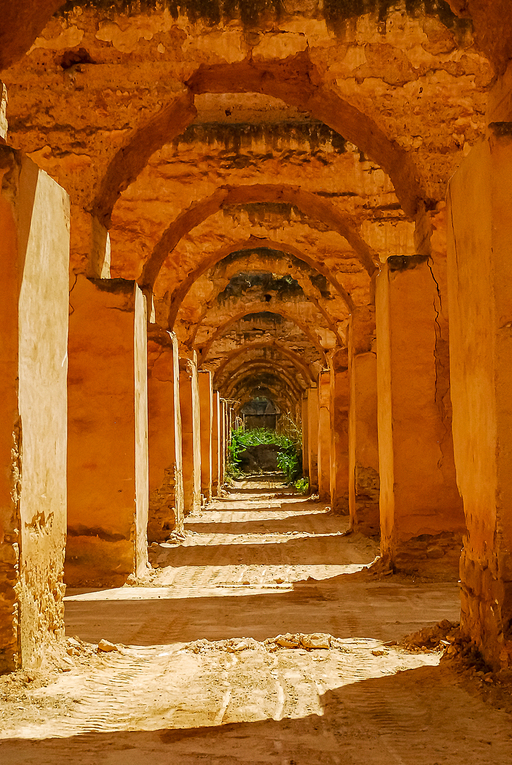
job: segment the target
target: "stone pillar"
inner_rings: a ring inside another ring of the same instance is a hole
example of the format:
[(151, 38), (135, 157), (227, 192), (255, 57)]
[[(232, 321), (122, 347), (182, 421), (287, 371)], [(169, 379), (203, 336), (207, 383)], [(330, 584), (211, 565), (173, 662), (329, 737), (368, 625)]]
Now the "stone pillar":
[(0, 81), (0, 143), (7, 140), (8, 127), (7, 114), (7, 103), (8, 105), (7, 89), (4, 83)]
[(182, 427), (183, 488), (184, 492), (184, 511), (186, 515), (201, 510), (201, 453), (200, 430), (200, 413), (197, 364), (195, 351), (193, 359), (180, 359), (180, 403)]
[(201, 450), (201, 492), (206, 502), (211, 501), (212, 497), (212, 482), (213, 462), (212, 458), (213, 402), (212, 375), (210, 371), (202, 370), (198, 374), (198, 385), (200, 409), (200, 428)]
[(350, 372), (349, 446), (349, 500), (351, 529), (370, 535), (378, 535), (380, 528), (379, 505), (379, 464), (377, 422), (377, 358), (375, 353), (369, 352), (351, 355)]
[(227, 404), (224, 399), (220, 399), (220, 426), (219, 430), (220, 434), (220, 455), (219, 462), (220, 468), (219, 477), (220, 485), (224, 484), (226, 475), (227, 447), (227, 438), (228, 434), (227, 425)]
[(318, 389), (315, 383), (309, 388), (307, 401), (308, 403), (308, 433), (309, 471), (310, 487), (312, 492), (318, 492), (318, 398)]
[(446, 388), (446, 369), (436, 363), (437, 337), (437, 314), (440, 309), (437, 287), (429, 262), (419, 255), (406, 258), (391, 258), (382, 266), (376, 281), (378, 425), (380, 488), (381, 548), (384, 559), (401, 569), (425, 568), (427, 559), (444, 558), (435, 565), (456, 566), (460, 552), (460, 536), (464, 528), (461, 500), (456, 487), (451, 436), (451, 421), (445, 410), (440, 391)]
[(69, 277), (69, 202), (65, 191), (21, 153), (0, 145), (0, 260), (2, 271), (2, 290), (0, 308), (0, 673), (18, 668), (36, 668), (59, 649), (59, 641), (64, 637), (63, 604), (63, 570), (66, 522), (67, 354)]
[(332, 456), (331, 463), (331, 506), (334, 513), (347, 514), (349, 509), (349, 466), (348, 443), (348, 416), (349, 392), (348, 369), (343, 366), (338, 366), (335, 354), (331, 370), (331, 452)]
[(303, 476), (309, 478), (309, 451), (308, 428), (308, 392), (307, 389), (304, 393), (302, 400), (302, 460)]
[(183, 531), (184, 511), (181, 440), (181, 420), (179, 390), (179, 363), (177, 339), (174, 333), (165, 331), (158, 327), (153, 327), (148, 340), (148, 402), (149, 424), (148, 434), (149, 440), (149, 493), (148, 542), (165, 540), (173, 530)]
[(91, 279), (97, 278), (110, 279), (111, 254), (109, 233), (105, 226), (99, 222), (95, 216), (78, 204), (71, 204), (71, 257), (70, 261), (71, 271), (75, 273), (84, 273)]
[(147, 360), (146, 298), (135, 282), (120, 279), (108, 280), (91, 280), (79, 275), (70, 296), (69, 382), (68, 521), (68, 541), (66, 553), (66, 582), (73, 586), (116, 586), (124, 583), (130, 574), (142, 575), (147, 567), (147, 531), (149, 491), (148, 471)]
[(331, 413), (330, 409), (331, 405), (331, 379), (330, 370), (320, 372), (318, 379), (318, 485), (319, 497), (321, 501), (330, 502), (331, 496)]
[(512, 662), (512, 417), (511, 396), (512, 362), (512, 187), (512, 121), (491, 123), (489, 138), (476, 146), (464, 160), (450, 183), (448, 200), (449, 240), (449, 272), (451, 390), (453, 406), (453, 433), (458, 486), (463, 497), (467, 528), (460, 568), (462, 602), (461, 627), (474, 640), (488, 662), (495, 668), (510, 666)]
[(221, 454), (220, 417), (220, 395), (218, 391), (213, 391), (212, 432), (212, 495), (217, 497), (219, 493), (220, 483), (221, 468), (220, 461)]

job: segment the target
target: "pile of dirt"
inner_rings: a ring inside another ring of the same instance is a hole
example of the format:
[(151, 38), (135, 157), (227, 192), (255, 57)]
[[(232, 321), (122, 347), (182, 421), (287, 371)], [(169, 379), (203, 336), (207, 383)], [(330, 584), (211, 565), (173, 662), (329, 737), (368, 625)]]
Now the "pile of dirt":
[(426, 627), (402, 639), (399, 645), (409, 651), (415, 652), (420, 651), (443, 651), (450, 655), (455, 654), (461, 639), (460, 627), (458, 623), (453, 623), (445, 619), (435, 625), (430, 627)]
[(334, 637), (327, 633), (286, 633), (260, 642), (252, 638), (234, 638), (217, 641), (210, 641), (202, 639), (188, 643), (185, 649), (197, 654), (206, 653), (212, 651), (221, 651), (236, 653), (247, 650), (264, 648), (271, 653), (283, 649), (302, 649), (306, 651), (327, 650), (334, 648), (346, 650), (342, 640)]
[(491, 666), (487, 664), (478, 648), (461, 632), (460, 625), (447, 620), (443, 620), (434, 626), (424, 628), (417, 632), (405, 637), (401, 642), (400, 646), (411, 652), (430, 652), (434, 651), (443, 652), (443, 660), (450, 663), (452, 667), (462, 672), (466, 672), (488, 683), (495, 683), (495, 675)]

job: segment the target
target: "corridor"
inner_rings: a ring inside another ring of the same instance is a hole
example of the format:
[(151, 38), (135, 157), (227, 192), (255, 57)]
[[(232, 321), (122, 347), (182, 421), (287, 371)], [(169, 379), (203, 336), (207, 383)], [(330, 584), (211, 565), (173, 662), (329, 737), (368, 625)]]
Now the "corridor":
[[(332, 765), (422, 765), (471, 763), (505, 765), (512, 758), (512, 738), (509, 713), (484, 700), (482, 690), (490, 686), (466, 672), (459, 675), (434, 651), (407, 651), (400, 642), (407, 635), (446, 619), (456, 623), (460, 607), (456, 582), (399, 576), (377, 576), (368, 570), (377, 552), (377, 544), (360, 534), (347, 534), (348, 518), (332, 515), (325, 505), (290, 493), (272, 479), (262, 482), (239, 482), (205, 509), (188, 517), (183, 535), (171, 534), (170, 541), (150, 546), (150, 557), (154, 567), (143, 580), (116, 589), (69, 590), (66, 597), (67, 657), (59, 670), (44, 676), (19, 673), (1, 678), (0, 759), (3, 765), (59, 765), (70, 762), (85, 765), (193, 764)], [(114, 644), (114, 650), (100, 651), (96, 645), (104, 638)]]

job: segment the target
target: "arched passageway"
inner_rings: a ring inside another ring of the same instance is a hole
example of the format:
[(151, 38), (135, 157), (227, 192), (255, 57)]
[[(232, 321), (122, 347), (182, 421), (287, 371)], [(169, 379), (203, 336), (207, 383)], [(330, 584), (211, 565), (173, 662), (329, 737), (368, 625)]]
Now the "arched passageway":
[[(53, 717), (35, 709), (38, 696), (22, 683), (26, 719), (7, 708), (0, 746), (14, 762), (70, 759), (64, 735), (85, 764), (98, 744), (137, 761), (170, 750), (184, 761), (303, 762), (381, 762), (384, 744), (398, 762), (510, 762), (509, 716), (455, 687), (449, 663), (439, 667), (440, 653), (473, 663), (489, 686), (510, 669), (512, 650), (510, 467), (509, 366), (511, 114), (508, 24), (501, 5), (454, 0), (281, 3), (143, 3), (70, 0), (41, 28), (56, 4), (22, 1), (19, 23), (6, 14), (10, 38), (0, 29), (0, 252), (6, 291), (0, 310), (0, 672), (49, 672)], [(69, 685), (52, 679), (63, 667), (70, 670)], [(83, 700), (77, 712), (61, 685)], [(482, 740), (476, 723), (487, 726), (492, 746)], [(27, 730), (45, 742), (25, 744)]]

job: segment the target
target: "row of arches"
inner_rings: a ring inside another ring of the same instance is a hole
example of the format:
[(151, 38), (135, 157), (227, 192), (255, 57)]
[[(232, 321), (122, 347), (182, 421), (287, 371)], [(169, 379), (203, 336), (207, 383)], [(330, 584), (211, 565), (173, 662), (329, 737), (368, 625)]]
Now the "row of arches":
[[(242, 407), (263, 395), (302, 428), (303, 462), (312, 488), (337, 512), (349, 512), (352, 528), (381, 535), (381, 564), (392, 570), (426, 570), (434, 557), (457, 563), (463, 533), (467, 534), (462, 558), (463, 626), (494, 665), (506, 665), (510, 660), (508, 576), (510, 513), (496, 498), (506, 495), (504, 451), (496, 448), (509, 438), (503, 387), (507, 366), (500, 333), (505, 328), (507, 231), (502, 219), (510, 158), (506, 100), (496, 98), (492, 121), (484, 117), (490, 67), (468, 36), (457, 41), (425, 13), (412, 17), (405, 6), (393, 11), (406, 23), (414, 45), (389, 25), (368, 40), (357, 24), (345, 50), (334, 38), (305, 32), (306, 50), (264, 56), (257, 46), (213, 53), (206, 33), (199, 49), (176, 43), (182, 30), (171, 24), (161, 40), (149, 32), (135, 57), (105, 37), (103, 11), (92, 7), (52, 25), (23, 62), (4, 74), (14, 93), (10, 108), (12, 146), (0, 146), (4, 182), (0, 211), (7, 236), (0, 252), (9, 266), (10, 313), (3, 316), (10, 347), (0, 377), (12, 388), (2, 438), (6, 479), (2, 538), (5, 581), (3, 659), (6, 667), (35, 660), (62, 632), (62, 552), (65, 546), (67, 582), (92, 586), (118, 584), (145, 572), (148, 542), (181, 527), (186, 513), (196, 511), (222, 488), (230, 429)], [(312, 124), (326, 137), (320, 152), (295, 137)], [(261, 136), (244, 149), (240, 113), (251, 117)], [(80, 107), (69, 117), (54, 99), (64, 92)], [(26, 88), (29, 106), (22, 103), (23, 79), (37, 71), (39, 88)], [(221, 145), (226, 126), (240, 137), (234, 152)], [(461, 169), (449, 185), (447, 217), (443, 198), (449, 176), (460, 163)], [(269, 141), (267, 124), (280, 125), (279, 141)], [(68, 67), (60, 45), (81, 59)], [(59, 42), (62, 30), (79, 40), (75, 46)], [(29, 613), (47, 613), (36, 629)], [(71, 282), (68, 294), (68, 248), (71, 241)], [(147, 23), (162, 24), (157, 8)], [(443, 107), (443, 119), (436, 118), (433, 102)], [(21, 150), (49, 171), (46, 176)]]

